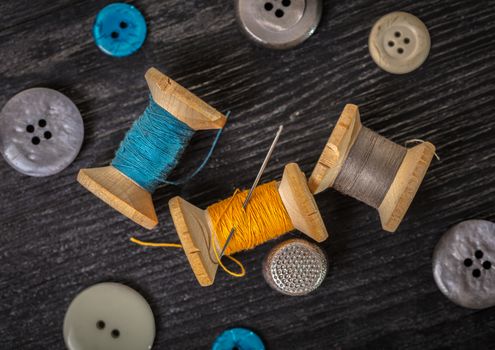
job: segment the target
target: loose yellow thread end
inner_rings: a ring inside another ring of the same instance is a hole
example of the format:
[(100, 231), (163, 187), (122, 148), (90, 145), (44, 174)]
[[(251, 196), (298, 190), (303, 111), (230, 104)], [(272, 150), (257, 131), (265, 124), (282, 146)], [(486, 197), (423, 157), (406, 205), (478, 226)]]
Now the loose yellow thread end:
[(134, 243), (142, 246), (155, 247), (165, 247), (182, 248), (182, 246), (181, 244), (171, 243), (165, 243), (145, 242), (137, 239), (131, 236), (130, 241)]

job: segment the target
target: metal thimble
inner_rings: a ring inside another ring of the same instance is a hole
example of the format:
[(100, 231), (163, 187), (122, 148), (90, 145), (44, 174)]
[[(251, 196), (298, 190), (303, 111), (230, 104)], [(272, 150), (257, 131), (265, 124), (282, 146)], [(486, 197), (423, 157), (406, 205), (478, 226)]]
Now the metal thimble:
[(326, 275), (328, 266), (326, 254), (317, 245), (301, 239), (290, 239), (274, 247), (268, 254), (263, 263), (263, 274), (266, 281), (273, 289), (283, 294), (291, 296), (298, 296), (305, 295), (313, 291), (320, 286)]

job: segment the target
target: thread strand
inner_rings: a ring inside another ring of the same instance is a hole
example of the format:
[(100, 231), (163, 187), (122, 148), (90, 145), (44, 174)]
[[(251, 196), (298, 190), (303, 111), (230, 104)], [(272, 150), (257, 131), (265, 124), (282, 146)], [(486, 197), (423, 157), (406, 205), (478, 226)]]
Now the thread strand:
[(195, 131), (186, 124), (176, 118), (154, 101), (151, 95), (149, 104), (141, 116), (133, 124), (120, 145), (111, 164), (146, 190), (151, 193), (162, 184), (172, 184), (179, 185), (187, 182), (202, 170), (209, 160), (217, 144), (223, 129), (219, 129), (207, 154), (199, 166), (193, 172), (182, 179), (172, 181), (167, 179), (180, 160)]
[[(278, 185), (276, 180), (259, 186), (254, 190), (250, 201), (244, 210), (243, 203), (248, 192), (236, 189), (231, 197), (210, 206), (207, 209), (213, 224), (213, 228), (210, 239), (213, 244), (213, 251), (218, 265), (228, 274), (235, 277), (244, 277), (246, 272), (242, 263), (231, 255), (237, 252), (253, 248), (290, 231), (295, 229), (278, 192)], [(234, 226), (236, 231), (225, 251), (225, 257), (234, 262), (240, 268), (239, 272), (232, 271), (223, 263), (216, 246), (215, 241), (222, 248), (230, 231)], [(181, 244), (145, 242), (132, 237), (131, 242), (139, 245), (153, 247), (168, 247), (183, 248)]]

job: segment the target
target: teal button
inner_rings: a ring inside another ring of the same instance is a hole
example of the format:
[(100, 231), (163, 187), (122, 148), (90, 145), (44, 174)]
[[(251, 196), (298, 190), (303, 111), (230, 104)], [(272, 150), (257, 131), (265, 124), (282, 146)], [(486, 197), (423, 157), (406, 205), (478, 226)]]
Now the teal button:
[(146, 38), (147, 30), (145, 19), (139, 10), (135, 7), (131, 5), (123, 3), (114, 3), (105, 7), (97, 14), (93, 28), (93, 35), (96, 45), (106, 54), (116, 57), (123, 57), (128, 56), (137, 51), (143, 44)]
[(243, 328), (232, 328), (221, 333), (216, 339), (212, 347), (212, 350), (231, 350), (235, 349), (244, 350), (265, 350), (265, 346), (259, 336), (251, 330)]

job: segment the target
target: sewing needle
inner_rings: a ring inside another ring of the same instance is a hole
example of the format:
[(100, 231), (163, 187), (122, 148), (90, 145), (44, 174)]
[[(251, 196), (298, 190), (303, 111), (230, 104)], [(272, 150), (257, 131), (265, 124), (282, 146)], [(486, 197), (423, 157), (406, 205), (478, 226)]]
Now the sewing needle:
[[(261, 166), (253, 184), (250, 189), (246, 198), (243, 203), (243, 209), (246, 209), (248, 203), (251, 198), (252, 194), (258, 183), (269, 161), (283, 129), (283, 125), (280, 125), (273, 141), (269, 149)], [(230, 232), (219, 256), (222, 257), (229, 243), (232, 238), (235, 231), (235, 227), (233, 227)]]

